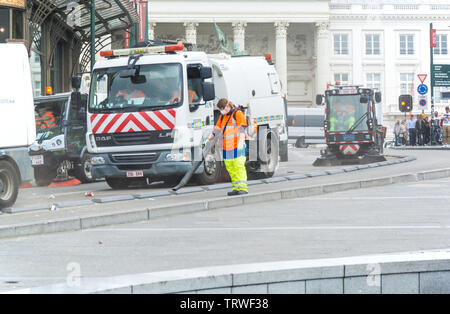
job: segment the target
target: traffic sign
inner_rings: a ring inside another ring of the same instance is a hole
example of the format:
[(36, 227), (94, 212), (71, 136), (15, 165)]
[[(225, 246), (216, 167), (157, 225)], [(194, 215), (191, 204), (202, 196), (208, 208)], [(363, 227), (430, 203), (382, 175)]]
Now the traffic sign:
[(417, 89), (418, 93), (422, 95), (425, 95), (428, 91), (428, 87), (424, 84), (420, 84)]
[(419, 74), (417, 75), (422, 84), (423, 84), (426, 78), (427, 78), (427, 74)]
[(427, 104), (427, 100), (425, 99), (420, 99), (419, 102), (419, 104), (421, 107), (425, 107)]
[(432, 70), (433, 70), (432, 81), (434, 87), (450, 87), (450, 65), (440, 65), (434, 64)]

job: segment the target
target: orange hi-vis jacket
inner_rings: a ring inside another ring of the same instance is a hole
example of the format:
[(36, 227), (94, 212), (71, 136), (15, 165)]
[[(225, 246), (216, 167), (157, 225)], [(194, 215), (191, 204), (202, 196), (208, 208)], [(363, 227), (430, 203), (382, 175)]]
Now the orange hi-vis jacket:
[(52, 112), (46, 112), (45, 114), (36, 118), (36, 126), (41, 129), (51, 128), (56, 126), (55, 119), (55, 118)]
[(196, 92), (193, 90), (188, 90), (188, 94), (189, 102), (190, 104), (194, 102), (194, 99), (196, 95)]
[[(225, 115), (221, 115), (216, 124), (214, 133), (218, 134), (222, 133), (223, 137), (222, 141), (222, 145), (224, 153), (224, 156), (233, 156), (235, 158), (239, 157), (242, 153), (238, 151), (237, 147), (238, 145), (240, 134), (245, 132), (245, 127), (247, 127), (246, 117), (243, 112), (239, 110), (234, 109)], [(231, 151), (235, 151), (230, 154), (226, 153)]]
[[(141, 91), (139, 90), (134, 90), (132, 96), (132, 98), (143, 98), (147, 96)], [(118, 97), (122, 95), (125, 100), (128, 93), (128, 90), (126, 89), (124, 90), (120, 90), (116, 95), (116, 97)]]

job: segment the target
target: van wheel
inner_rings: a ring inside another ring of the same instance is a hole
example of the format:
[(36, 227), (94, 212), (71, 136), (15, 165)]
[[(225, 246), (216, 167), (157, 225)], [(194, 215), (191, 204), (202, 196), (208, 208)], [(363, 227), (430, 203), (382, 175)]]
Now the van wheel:
[(91, 183), (95, 181), (95, 180), (92, 175), (92, 166), (89, 155), (84, 155), (81, 161), (81, 164), (76, 166), (74, 170), (74, 175), (77, 179), (83, 183)]
[(297, 139), (295, 146), (297, 148), (306, 148), (310, 145), (306, 144), (306, 142), (305, 137), (301, 137)]
[(201, 185), (209, 185), (214, 184), (218, 181), (221, 176), (222, 169), (221, 162), (217, 161), (214, 154), (208, 154), (204, 159), (203, 164), (204, 168), (202, 173), (197, 175), (195, 175), (195, 179), (198, 184)]
[(34, 167), (34, 175), (35, 181), (37, 186), (48, 186), (53, 180), (56, 176), (57, 174), (57, 170), (46, 167)]
[(106, 183), (113, 189), (127, 189), (130, 185), (132, 181), (130, 179), (126, 178), (105, 178)]
[(15, 202), (17, 198), (19, 186), (19, 182), (20, 180), (19, 175), (14, 167), (10, 162), (1, 159), (0, 164), (0, 208), (4, 208), (12, 206)]

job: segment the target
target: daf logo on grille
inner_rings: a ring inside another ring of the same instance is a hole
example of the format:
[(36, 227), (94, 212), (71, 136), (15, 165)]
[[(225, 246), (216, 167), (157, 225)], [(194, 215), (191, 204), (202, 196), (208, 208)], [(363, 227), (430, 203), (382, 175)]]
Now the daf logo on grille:
[(110, 136), (98, 136), (94, 138), (98, 141), (109, 141), (113, 138)]

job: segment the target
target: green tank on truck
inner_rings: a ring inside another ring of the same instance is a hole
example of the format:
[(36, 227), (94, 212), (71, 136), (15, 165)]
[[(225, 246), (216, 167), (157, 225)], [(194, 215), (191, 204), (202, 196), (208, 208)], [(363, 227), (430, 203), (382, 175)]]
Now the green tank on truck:
[(58, 175), (64, 179), (68, 175), (73, 176), (84, 183), (93, 182), (91, 171), (90, 157), (87, 153), (85, 136), (86, 132), (86, 114), (87, 94), (80, 94), (81, 100), (80, 104), (75, 104), (72, 98), (73, 93), (62, 93), (58, 94), (45, 96), (35, 98), (34, 102), (36, 119), (36, 126), (37, 138), (35, 143), (30, 147), (29, 152), (33, 167), (36, 184), (40, 186), (48, 186)]
[(7, 75), (0, 75), (0, 135), (0, 178), (0, 209), (13, 206), (17, 198), (20, 185), (33, 179), (33, 172), (28, 155), (28, 148), (35, 140), (36, 135), (35, 130), (35, 124), (33, 110), (33, 96), (30, 69), (27, 50), (23, 44), (0, 44), (0, 67), (3, 73), (7, 73)]

